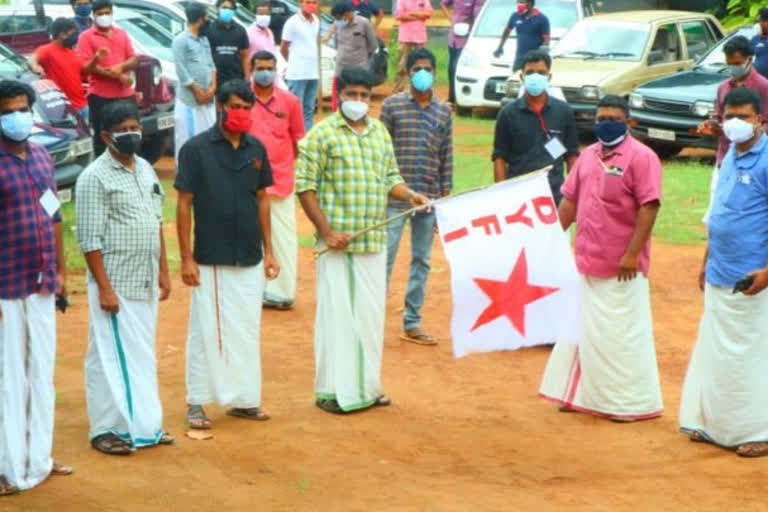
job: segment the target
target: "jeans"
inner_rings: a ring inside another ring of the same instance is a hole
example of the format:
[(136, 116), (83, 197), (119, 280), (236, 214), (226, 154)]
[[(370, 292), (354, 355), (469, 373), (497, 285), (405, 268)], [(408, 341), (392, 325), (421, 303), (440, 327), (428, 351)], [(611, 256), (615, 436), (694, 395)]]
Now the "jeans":
[(286, 80), (289, 89), (299, 100), (302, 107), (305, 127), (305, 131), (309, 131), (313, 124), (313, 119), (315, 107), (317, 99), (318, 85), (318, 79), (312, 80)]
[[(421, 318), (420, 311), (424, 303), (427, 279), (430, 268), (430, 258), (436, 220), (434, 210), (428, 213), (419, 212), (412, 216), (399, 219), (388, 224), (387, 266), (387, 282), (389, 283), (393, 267), (400, 241), (406, 221), (410, 220), (411, 230), (411, 254), (410, 271), (405, 300), (404, 321), (405, 331), (420, 327)], [(390, 207), (388, 211), (388, 218), (401, 212)]]
[(458, 61), (462, 51), (462, 48), (454, 48), (449, 46), (448, 50), (449, 54), (448, 72), (449, 86), (449, 102), (454, 103), (456, 102), (455, 79), (456, 69)]

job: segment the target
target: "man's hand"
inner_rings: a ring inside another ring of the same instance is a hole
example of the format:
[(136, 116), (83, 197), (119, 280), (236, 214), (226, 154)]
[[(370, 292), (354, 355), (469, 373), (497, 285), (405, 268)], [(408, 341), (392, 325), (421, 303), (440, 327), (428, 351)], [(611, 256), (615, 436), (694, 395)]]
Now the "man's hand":
[(700, 291), (704, 292), (706, 283), (706, 271), (703, 269), (699, 272), (698, 281)]
[(109, 49), (105, 47), (100, 47), (102, 48), (98, 48), (95, 54), (95, 58), (97, 63), (107, 56), (109, 53)]
[(125, 87), (129, 87), (133, 85), (133, 78), (127, 73), (121, 73), (118, 77), (119, 80), (121, 84)]
[(719, 125), (715, 122), (711, 120), (706, 120), (698, 125), (697, 130), (697, 134), (707, 136), (716, 136), (720, 134), (722, 130)]
[(336, 250), (343, 250), (349, 245), (350, 241), (350, 235), (337, 233), (331, 231), (323, 235), (322, 237), (325, 243), (329, 249)]
[(639, 255), (627, 253), (621, 258), (618, 280), (621, 282), (627, 282), (632, 280), (636, 277), (639, 264)]
[(493, 52), (493, 56), (496, 58), (500, 58), (503, 54), (504, 52), (503, 47), (499, 47)]
[(276, 260), (271, 252), (264, 255), (264, 267), (265, 275), (268, 280), (272, 280), (278, 277), (280, 272), (280, 267)]
[(29, 65), (31, 71), (36, 74), (42, 77), (45, 73), (43, 68), (39, 64), (35, 64), (31, 63)]
[(762, 270), (751, 272), (748, 276), (754, 278), (754, 281), (750, 288), (744, 291), (744, 295), (756, 295), (762, 292), (768, 285), (768, 268)]
[(65, 295), (67, 294), (66, 279), (66, 275), (60, 272), (57, 272), (56, 277), (56, 290), (58, 294)]
[(417, 193), (413, 193), (410, 198), (409, 202), (412, 207), (425, 206), (427, 211), (429, 209), (430, 201), (427, 197), (421, 194)]
[(167, 271), (159, 273), (159, 287), (160, 291), (159, 298), (160, 301), (164, 301), (168, 299), (170, 295), (171, 291), (171, 282), (170, 277)]
[(99, 299), (101, 308), (106, 312), (113, 313), (117, 313), (119, 310), (119, 304), (118, 299), (113, 289), (111, 287), (107, 289), (99, 289)]
[(191, 257), (187, 258), (182, 258), (182, 279), (185, 285), (197, 287), (199, 284), (199, 268), (194, 258)]

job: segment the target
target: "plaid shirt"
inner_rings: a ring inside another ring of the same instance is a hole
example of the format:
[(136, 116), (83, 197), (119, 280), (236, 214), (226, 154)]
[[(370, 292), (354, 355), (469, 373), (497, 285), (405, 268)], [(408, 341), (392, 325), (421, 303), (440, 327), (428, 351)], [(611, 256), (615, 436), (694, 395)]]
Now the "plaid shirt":
[[(404, 182), (398, 171), (390, 137), (385, 128), (379, 121), (369, 118), (362, 134), (356, 133), (347, 123), (339, 112), (317, 124), (299, 143), (299, 155), (296, 165), (296, 189), (298, 193), (315, 190), (320, 204), (332, 231), (351, 234), (385, 219), (388, 193), (394, 186)], [(386, 228), (380, 228), (364, 235), (350, 243), (346, 252), (359, 253), (372, 253), (384, 250), (386, 242)]]
[(48, 189), (56, 191), (53, 162), (44, 147), (28, 142), (25, 161), (0, 148), (0, 298), (9, 300), (25, 298), (34, 293), (50, 294), (56, 291), (56, 247), (53, 223), (61, 221), (59, 211), (52, 217), (47, 214), (40, 202), (41, 197)]
[[(384, 100), (380, 118), (391, 135), (400, 172), (411, 189), (432, 199), (436, 199), (450, 193), (453, 182), (452, 119), (450, 107), (433, 96), (429, 104), (423, 109), (408, 91), (392, 96)], [(406, 209), (408, 204), (400, 201), (390, 200), (390, 205), (395, 208)]]
[(85, 169), (78, 179), (76, 189), (77, 239), (83, 253), (101, 251), (107, 275), (115, 292), (126, 299), (147, 301), (153, 299), (158, 286), (163, 190), (151, 165), (144, 159), (137, 156), (135, 170), (131, 171), (113, 158), (109, 151), (105, 151)]

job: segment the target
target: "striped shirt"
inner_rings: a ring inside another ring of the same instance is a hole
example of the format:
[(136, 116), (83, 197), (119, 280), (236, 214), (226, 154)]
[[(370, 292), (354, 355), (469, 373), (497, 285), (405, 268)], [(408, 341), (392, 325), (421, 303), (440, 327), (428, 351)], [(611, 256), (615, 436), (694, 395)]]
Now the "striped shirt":
[(78, 179), (76, 186), (76, 203), (77, 239), (83, 253), (101, 251), (107, 275), (115, 293), (128, 300), (151, 300), (156, 293), (159, 270), (160, 244), (160, 232), (162, 217), (163, 190), (152, 166), (145, 159), (135, 156), (135, 170), (130, 170), (114, 159), (109, 151), (106, 151), (85, 169)]
[[(360, 135), (350, 127), (340, 113), (336, 113), (314, 126), (299, 144), (299, 154), (296, 164), (296, 192), (316, 191), (321, 208), (331, 228), (335, 232), (351, 234), (385, 220), (388, 192), (403, 181), (398, 170), (391, 139), (384, 125), (377, 120), (369, 118), (364, 130)], [(383, 251), (386, 245), (386, 228), (382, 227), (357, 238), (348, 245), (347, 252), (356, 253), (373, 253)]]
[[(392, 137), (397, 162), (402, 176), (411, 189), (432, 199), (436, 199), (450, 193), (453, 181), (452, 120), (450, 106), (433, 97), (426, 107), (422, 108), (409, 91), (391, 96), (383, 101), (380, 118)], [(391, 206), (401, 209), (409, 208), (406, 202), (390, 200)]]

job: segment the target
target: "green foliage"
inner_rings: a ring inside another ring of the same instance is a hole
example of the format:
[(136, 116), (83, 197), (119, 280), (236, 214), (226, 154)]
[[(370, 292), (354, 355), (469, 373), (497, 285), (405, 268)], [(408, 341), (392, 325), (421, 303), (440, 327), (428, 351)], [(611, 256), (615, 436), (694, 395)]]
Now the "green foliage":
[(766, 6), (765, 2), (758, 0), (729, 0), (726, 6), (727, 15), (720, 21), (726, 29), (732, 29), (741, 26), (755, 23), (758, 13), (761, 8)]

